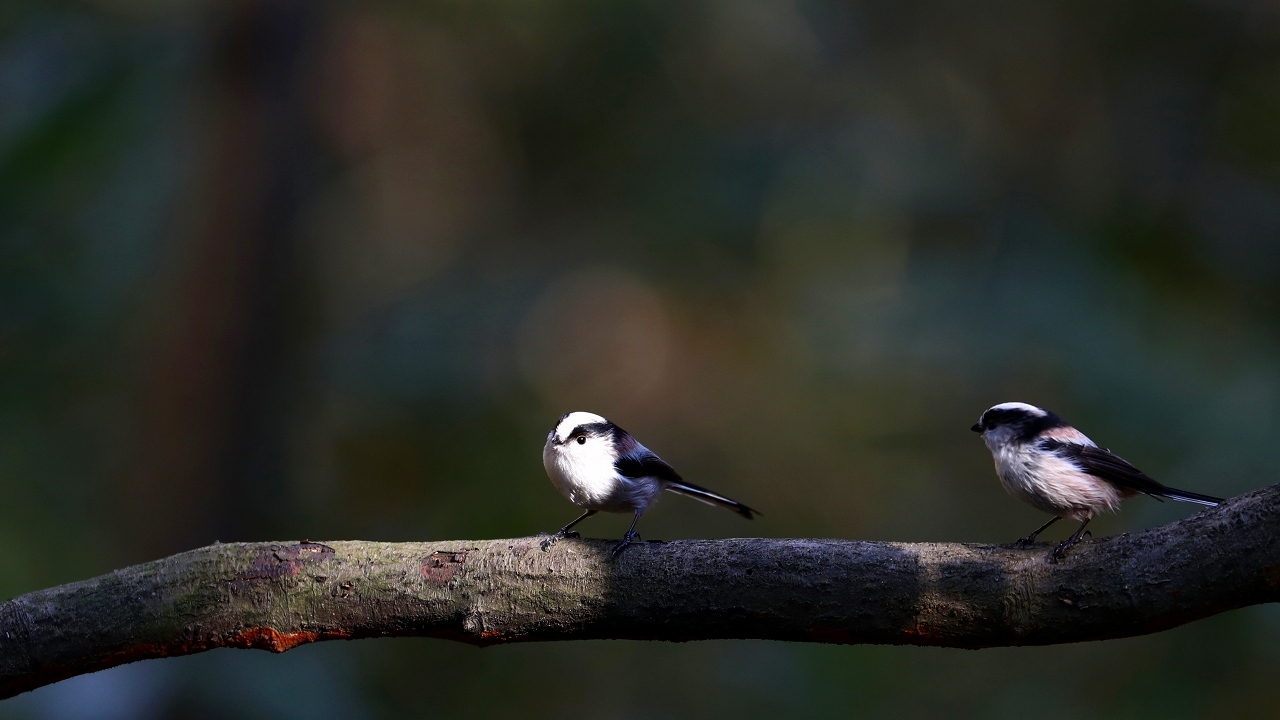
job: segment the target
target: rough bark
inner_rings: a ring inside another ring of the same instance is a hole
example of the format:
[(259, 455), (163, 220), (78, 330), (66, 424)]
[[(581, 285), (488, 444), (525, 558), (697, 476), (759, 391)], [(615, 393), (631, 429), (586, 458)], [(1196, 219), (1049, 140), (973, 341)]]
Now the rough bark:
[(188, 654), (223, 646), (283, 651), (316, 640), (423, 635), (485, 645), (522, 641), (616, 638), (680, 641), (720, 638), (754, 638), (831, 643), (911, 644), (971, 648), (1075, 642), (1152, 633), (1234, 608), (1280, 600), (1280, 486), (1272, 486), (1160, 528), (1083, 542), (1059, 565), (1046, 564), (1047, 543), (1031, 547), (812, 540), (746, 539), (639, 543), (611, 561), (612, 541), (568, 539), (543, 552), (538, 538), (414, 543), (348, 542), (223, 543), (10, 600), (0, 605), (0, 696), (8, 697), (64, 678), (141, 659)]

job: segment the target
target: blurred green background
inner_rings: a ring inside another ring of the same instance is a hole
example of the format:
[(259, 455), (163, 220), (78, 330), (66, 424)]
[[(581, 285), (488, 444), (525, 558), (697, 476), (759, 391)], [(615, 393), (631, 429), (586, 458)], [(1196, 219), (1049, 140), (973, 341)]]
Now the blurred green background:
[[(547, 482), (539, 461), (543, 437), (562, 411), (595, 410), (632, 431), (690, 478), (764, 510), (755, 523), (672, 496), (644, 519), (645, 538), (747, 536), (1011, 542), (1045, 519), (1004, 494), (970, 425), (992, 403), (1018, 399), (1050, 407), (1167, 484), (1227, 496), (1272, 483), (1280, 423), (1280, 14), (1271, 2), (837, 2), (833, 0), (7, 1), (0, 8), (0, 595), (7, 597), (220, 540), (491, 538), (555, 530), (578, 513)], [(683, 644), (584, 642), (481, 649), (419, 638), (319, 644), (278, 656), (233, 650), (116, 668), (0, 703), (0, 718), (803, 717), (1184, 718), (1274, 715), (1274, 679), (1280, 671), (1280, 612), (1269, 606), (1237, 611), (1151, 637), (1074, 646), (978, 651), (733, 642)], [(1092, 527), (1097, 535), (1140, 529), (1190, 514), (1194, 507), (1139, 499)], [(586, 535), (619, 537), (627, 517), (588, 520)]]

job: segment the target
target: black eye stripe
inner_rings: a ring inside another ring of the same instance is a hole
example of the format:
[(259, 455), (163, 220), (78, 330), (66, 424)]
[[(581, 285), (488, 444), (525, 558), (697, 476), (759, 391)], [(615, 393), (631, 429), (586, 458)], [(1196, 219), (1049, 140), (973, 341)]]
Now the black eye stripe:
[(601, 437), (611, 435), (613, 426), (609, 423), (606, 422), (602, 423), (590, 423), (577, 426), (569, 433), (567, 437), (572, 438), (581, 435), (589, 437)]
[(999, 427), (1008, 427), (1013, 429), (1017, 438), (1024, 441), (1035, 437), (1047, 429), (1068, 425), (1062, 418), (1049, 411), (1045, 411), (1045, 415), (1037, 415), (1021, 409), (993, 409), (985, 412), (980, 420), (981, 426), (987, 429)]
[(602, 438), (609, 439), (616, 448), (627, 442), (629, 437), (625, 431), (611, 422), (605, 421), (585, 423), (576, 426), (563, 435), (558, 435), (558, 427), (552, 431), (553, 435), (550, 439), (557, 443), (566, 443), (573, 442), (580, 436), (588, 439), (593, 438)]

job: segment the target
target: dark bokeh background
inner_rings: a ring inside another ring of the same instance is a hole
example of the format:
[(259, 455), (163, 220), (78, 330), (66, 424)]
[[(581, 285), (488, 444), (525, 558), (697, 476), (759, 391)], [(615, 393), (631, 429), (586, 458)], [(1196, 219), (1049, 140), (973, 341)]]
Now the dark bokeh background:
[[(564, 410), (593, 409), (629, 428), (691, 478), (763, 509), (756, 523), (672, 497), (644, 520), (645, 537), (794, 536), (1008, 542), (1044, 520), (999, 489), (985, 449), (966, 429), (987, 405), (1017, 398), (1053, 408), (1166, 483), (1227, 496), (1273, 482), (1280, 416), (1280, 11), (1271, 2), (838, 2), (827, 0), (55, 1), (7, 0), (0, 7), (0, 595), (7, 597), (215, 541), (312, 538), (410, 540), (517, 536), (557, 528), (577, 513), (546, 481), (538, 455), (545, 432)], [(1066, 647), (985, 651), (721, 642), (692, 644), (574, 643), (483, 649), (420, 639), (325, 643), (280, 656), (234, 651), (126, 666), (0, 703), (0, 718), (807, 717), (1224, 717), (1274, 713), (1274, 679), (1280, 671), (1280, 613), (1266, 607), (1238, 611), (1152, 637)], [(1140, 499), (1094, 526), (1097, 534), (1144, 528), (1195, 510)], [(627, 518), (592, 519), (588, 535), (619, 536)]]

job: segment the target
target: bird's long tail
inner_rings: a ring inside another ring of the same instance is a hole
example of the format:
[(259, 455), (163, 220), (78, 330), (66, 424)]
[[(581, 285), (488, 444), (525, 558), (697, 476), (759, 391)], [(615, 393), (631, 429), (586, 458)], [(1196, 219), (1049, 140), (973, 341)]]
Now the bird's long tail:
[(1163, 491), (1157, 494), (1157, 496), (1166, 498), (1177, 501), (1192, 503), (1213, 507), (1225, 501), (1224, 499), (1188, 491), (1165, 487)]
[(668, 484), (666, 490), (692, 498), (708, 504), (726, 508), (748, 519), (751, 519), (760, 512), (741, 503), (691, 483), (681, 481)]

